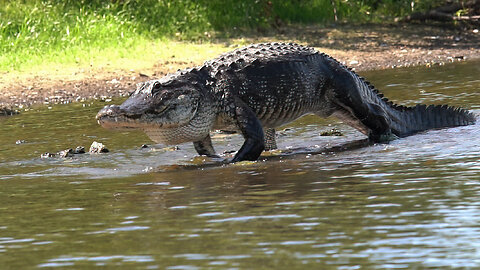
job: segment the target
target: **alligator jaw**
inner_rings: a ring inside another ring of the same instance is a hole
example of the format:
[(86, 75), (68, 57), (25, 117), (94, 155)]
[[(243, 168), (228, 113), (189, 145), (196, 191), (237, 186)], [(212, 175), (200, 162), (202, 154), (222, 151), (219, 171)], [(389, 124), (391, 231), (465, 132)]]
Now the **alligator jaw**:
[(142, 130), (149, 129), (159, 129), (172, 128), (177, 127), (182, 125), (179, 123), (168, 121), (159, 121), (154, 119), (162, 115), (163, 112), (167, 111), (168, 105), (160, 114), (156, 113), (150, 113), (146, 112), (137, 114), (130, 114), (118, 105), (107, 105), (97, 113), (96, 118), (97, 122), (103, 127), (107, 129), (138, 129)]

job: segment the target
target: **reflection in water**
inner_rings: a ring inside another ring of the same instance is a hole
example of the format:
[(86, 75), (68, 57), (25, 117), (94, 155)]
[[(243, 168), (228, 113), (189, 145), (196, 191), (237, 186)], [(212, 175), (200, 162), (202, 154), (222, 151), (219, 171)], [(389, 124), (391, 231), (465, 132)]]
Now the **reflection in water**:
[[(365, 269), (480, 268), (480, 234), (480, 170), (479, 125), (431, 131), (384, 144), (364, 145), (343, 149), (334, 147), (365, 138), (354, 130), (332, 120), (321, 121), (313, 117), (303, 118), (280, 134), (279, 146), (292, 152), (264, 157), (264, 161), (223, 166), (203, 166), (207, 161), (196, 158), (192, 145), (181, 145), (179, 150), (158, 146), (148, 149), (139, 148), (149, 140), (141, 133), (114, 133), (100, 129), (93, 119), (97, 110), (105, 104), (94, 104), (84, 107), (80, 104), (34, 110), (15, 117), (0, 120), (0, 176), (0, 264), (11, 269), (46, 268), (68, 269), (106, 267), (117, 269), (224, 269), (228, 268), (303, 269)], [(406, 104), (421, 100), (427, 103), (449, 103), (479, 110), (480, 99), (478, 74), (480, 67), (478, 63), (463, 63), (429, 70), (405, 69), (372, 73), (366, 76), (389, 97)], [(87, 146), (94, 140), (103, 142), (113, 151), (105, 155), (84, 155), (69, 159), (39, 159), (41, 152), (52, 152), (81, 145)], [(238, 149), (242, 138), (216, 135), (214, 142), (218, 152)], [(334, 125), (346, 135), (341, 137), (319, 137), (321, 131), (330, 129)], [(16, 140), (26, 140), (24, 144), (15, 145)]]

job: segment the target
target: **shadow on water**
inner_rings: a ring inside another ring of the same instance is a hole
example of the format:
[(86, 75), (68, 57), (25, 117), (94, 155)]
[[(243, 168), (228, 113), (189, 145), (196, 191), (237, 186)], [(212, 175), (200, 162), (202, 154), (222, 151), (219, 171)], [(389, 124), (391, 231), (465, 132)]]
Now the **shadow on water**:
[[(325, 146), (321, 147), (317, 145), (314, 147), (291, 148), (287, 150), (281, 150), (273, 151), (262, 154), (262, 155), (257, 162), (276, 162), (291, 159), (297, 159), (300, 157), (309, 157), (313, 155), (322, 155), (338, 153), (340, 152), (353, 150), (373, 145), (374, 143), (367, 139), (362, 139), (330, 146)], [(256, 162), (245, 161), (235, 164), (228, 164), (228, 161), (232, 158), (210, 158), (198, 157), (197, 161), (193, 160), (192, 164), (180, 164), (160, 166), (154, 169), (158, 172), (181, 170), (198, 170), (223, 166), (235, 166), (247, 164), (255, 164)]]
[[(94, 116), (104, 103), (95, 102), (33, 109), (18, 116), (0, 119), (0, 265), (13, 269), (51, 268), (64, 269), (110, 268), (115, 269), (204, 269), (249, 268), (284, 269), (400, 269), (449, 268), (474, 269), (480, 267), (478, 240), (480, 236), (480, 124), (469, 126), (429, 131), (385, 144), (369, 144), (363, 135), (333, 119), (321, 120), (311, 116), (300, 119), (279, 132), (279, 147), (283, 152), (266, 153), (259, 162), (220, 166), (214, 161), (196, 157), (192, 145), (180, 145), (178, 149), (159, 145), (141, 148), (149, 139), (140, 132), (112, 132), (104, 130), (95, 123)], [(480, 114), (480, 63), (460, 63), (425, 70), (420, 68), (374, 72), (363, 74), (391, 99), (410, 106), (420, 100), (425, 103), (446, 103), (467, 108)], [(72, 158), (41, 159), (40, 154), (83, 145), (87, 147), (94, 141), (103, 142), (112, 152), (98, 155), (79, 155)], [(242, 137), (217, 134), (212, 138), (218, 153), (239, 149)], [(321, 138), (320, 133), (333, 127), (343, 132), (344, 136)]]

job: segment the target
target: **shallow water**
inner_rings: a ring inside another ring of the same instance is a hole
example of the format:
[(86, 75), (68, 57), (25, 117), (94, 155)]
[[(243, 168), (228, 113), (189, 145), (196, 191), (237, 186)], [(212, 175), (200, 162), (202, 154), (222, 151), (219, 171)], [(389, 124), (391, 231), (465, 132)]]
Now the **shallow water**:
[[(110, 132), (96, 125), (94, 115), (106, 103), (95, 102), (33, 109), (18, 116), (0, 119), (0, 263), (2, 269), (56, 268), (61, 269), (195, 269), (258, 268), (273, 269), (406, 269), (443, 268), (480, 269), (480, 136), (479, 125), (431, 131), (384, 144), (357, 146), (344, 150), (323, 149), (363, 139), (362, 135), (333, 119), (303, 118), (282, 131), (278, 140), (280, 149), (304, 149), (284, 156), (265, 157), (266, 161), (225, 166), (202, 166), (212, 161), (197, 158), (191, 144), (180, 145), (177, 150), (159, 145), (144, 149), (139, 146), (151, 142), (140, 132)], [(391, 99), (406, 106), (421, 102), (462, 106), (480, 114), (480, 62), (469, 62), (430, 68), (414, 68), (372, 72), (363, 74)], [(105, 143), (112, 152), (99, 155), (79, 155), (73, 158), (40, 159), (40, 154), (83, 145), (87, 147), (94, 141)], [(216, 134), (213, 141), (218, 152), (237, 150), (242, 142), (240, 137)], [(339, 137), (319, 137), (319, 133), (334, 126), (346, 135)]]

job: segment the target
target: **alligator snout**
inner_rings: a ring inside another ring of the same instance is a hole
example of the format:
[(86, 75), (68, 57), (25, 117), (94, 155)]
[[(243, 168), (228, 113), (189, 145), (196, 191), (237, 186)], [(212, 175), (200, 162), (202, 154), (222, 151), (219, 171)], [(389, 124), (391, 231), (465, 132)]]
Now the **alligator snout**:
[(122, 109), (117, 105), (110, 105), (106, 106), (97, 113), (96, 118), (97, 122), (103, 127), (109, 129), (114, 129), (121, 128), (124, 121), (125, 121), (123, 116)]
[(103, 127), (109, 129), (125, 129), (138, 128), (137, 120), (141, 117), (141, 114), (131, 114), (127, 111), (120, 105), (107, 105), (97, 113), (96, 118), (97, 122)]
[(99, 121), (107, 117), (114, 117), (119, 115), (120, 113), (121, 115), (121, 110), (119, 106), (117, 105), (107, 105), (98, 112), (96, 116), (96, 119)]

